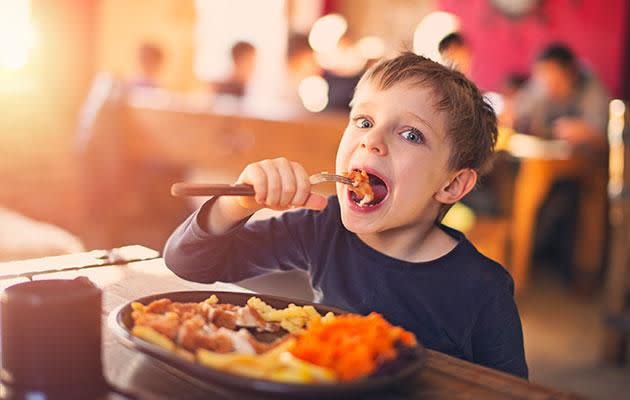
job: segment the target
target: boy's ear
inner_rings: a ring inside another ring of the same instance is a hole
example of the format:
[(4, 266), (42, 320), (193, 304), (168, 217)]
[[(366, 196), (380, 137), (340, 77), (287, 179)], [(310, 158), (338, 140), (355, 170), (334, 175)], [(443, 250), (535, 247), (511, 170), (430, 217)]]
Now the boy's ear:
[(439, 190), (435, 195), (435, 199), (441, 203), (446, 204), (453, 204), (457, 202), (472, 190), (475, 186), (477, 181), (478, 175), (476, 171), (471, 169), (463, 169), (455, 173), (457, 174)]

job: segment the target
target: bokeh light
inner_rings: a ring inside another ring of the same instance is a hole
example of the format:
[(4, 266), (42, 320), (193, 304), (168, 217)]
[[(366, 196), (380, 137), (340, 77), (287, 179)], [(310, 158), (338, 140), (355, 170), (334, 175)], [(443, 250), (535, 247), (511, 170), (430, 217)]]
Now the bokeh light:
[(359, 40), (356, 45), (357, 48), (362, 57), (366, 59), (376, 59), (380, 58), (384, 55), (385, 49), (385, 44), (382, 38), (375, 36), (366, 36)]
[(328, 93), (329, 87), (327, 82), (321, 76), (310, 76), (301, 81), (298, 87), (298, 94), (304, 106), (308, 111), (315, 112), (319, 112), (325, 109), (328, 103)]
[(458, 30), (459, 26), (459, 19), (453, 14), (442, 11), (436, 11), (426, 15), (418, 25), (414, 33), (413, 44), (413, 48), (415, 53), (429, 58), (435, 61), (442, 62), (439, 52), (438, 47), (440, 40), (449, 34)]
[(35, 32), (31, 20), (31, 5), (29, 0), (16, 0), (12, 1), (4, 1), (0, 2), (0, 69), (17, 70), (22, 68), (28, 64), (32, 48), (35, 46)]
[(328, 14), (318, 19), (312, 26), (309, 36), (309, 44), (316, 52), (325, 53), (333, 50), (337, 47), (337, 43), (347, 30), (347, 22), (344, 17), (338, 14)]

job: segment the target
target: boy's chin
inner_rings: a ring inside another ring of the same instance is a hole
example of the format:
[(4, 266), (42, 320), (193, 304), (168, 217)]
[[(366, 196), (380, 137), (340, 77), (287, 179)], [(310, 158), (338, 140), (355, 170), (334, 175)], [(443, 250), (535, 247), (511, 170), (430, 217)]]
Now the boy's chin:
[(341, 220), (346, 230), (356, 234), (368, 234), (377, 233), (382, 230), (374, 223), (378, 221), (371, 220), (367, 218), (359, 218), (355, 215), (351, 215), (348, 211), (341, 209)]

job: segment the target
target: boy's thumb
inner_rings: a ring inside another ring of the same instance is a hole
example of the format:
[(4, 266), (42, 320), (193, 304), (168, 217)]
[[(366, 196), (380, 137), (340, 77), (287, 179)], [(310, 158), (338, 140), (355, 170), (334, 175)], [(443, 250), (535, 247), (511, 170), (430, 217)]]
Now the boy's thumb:
[(325, 197), (319, 194), (315, 193), (311, 193), (303, 207), (309, 209), (320, 210), (325, 208), (327, 204), (327, 197)]

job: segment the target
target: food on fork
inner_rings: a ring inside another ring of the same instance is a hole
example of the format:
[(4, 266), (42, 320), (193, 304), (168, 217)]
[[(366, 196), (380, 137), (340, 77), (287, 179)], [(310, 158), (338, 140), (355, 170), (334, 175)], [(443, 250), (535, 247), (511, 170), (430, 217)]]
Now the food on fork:
[(369, 177), (366, 171), (362, 170), (353, 170), (349, 172), (343, 173), (344, 176), (349, 178), (353, 180), (353, 184), (349, 189), (355, 193), (360, 199), (359, 205), (363, 206), (366, 205), (372, 201), (374, 197), (373, 191), (369, 181)]
[(388, 197), (389, 191), (389, 187), (384, 177), (377, 171), (369, 169), (357, 168), (353, 168), (351, 172), (347, 172), (342, 175), (353, 180), (353, 184), (348, 186), (350, 199), (360, 207), (367, 208), (379, 207)]
[[(368, 316), (352, 314), (337, 316), (330, 312), (323, 317), (313, 306), (297, 306), (291, 303), (285, 309), (275, 309), (257, 297), (250, 297), (245, 306), (221, 304), (216, 296), (212, 296), (206, 300), (198, 303), (178, 303), (166, 298), (156, 300), (147, 305), (136, 302), (131, 304), (134, 323), (132, 334), (189, 361), (224, 371), (254, 378), (271, 380), (289, 383), (330, 383), (358, 379), (376, 373), (383, 364), (395, 359), (403, 348), (412, 349), (417, 345), (413, 334), (399, 327), (392, 326), (379, 314), (373, 313)], [(272, 335), (272, 339), (258, 340), (257, 335)]]

